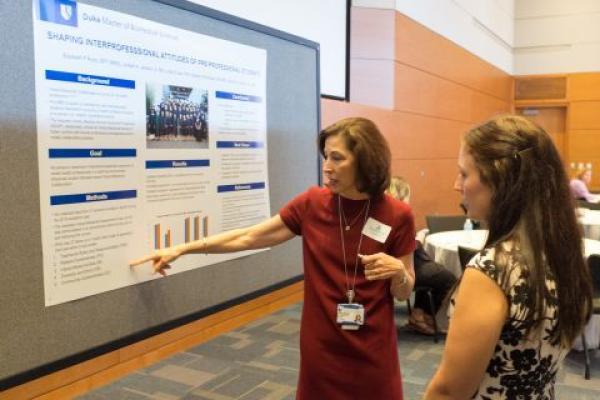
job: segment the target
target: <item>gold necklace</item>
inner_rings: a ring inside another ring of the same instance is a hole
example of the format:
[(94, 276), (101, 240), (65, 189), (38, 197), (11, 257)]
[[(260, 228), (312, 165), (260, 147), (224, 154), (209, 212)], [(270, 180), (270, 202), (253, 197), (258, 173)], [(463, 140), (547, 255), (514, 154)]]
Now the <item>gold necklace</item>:
[(367, 207), (369, 203), (369, 201), (365, 202), (365, 203), (362, 208), (359, 212), (349, 224), (346, 218), (343, 206), (343, 204), (340, 199), (340, 213), (342, 217), (344, 225), (346, 231), (349, 231), (353, 225), (357, 222)]
[[(363, 238), (363, 234), (361, 233), (358, 244), (356, 258), (355, 257), (354, 273), (352, 285), (350, 285), (348, 274), (347, 261), (346, 259), (344, 231), (342, 225), (342, 219), (343, 211), (341, 201), (341, 196), (338, 195), (338, 209), (340, 232), (341, 241), (344, 266), (346, 291), (346, 296), (348, 300), (348, 303), (352, 304), (355, 297), (355, 288), (357, 272), (358, 267), (360, 250)], [(370, 199), (368, 199), (366, 203), (366, 211), (363, 223), (363, 227), (365, 225), (368, 217), (370, 205)]]

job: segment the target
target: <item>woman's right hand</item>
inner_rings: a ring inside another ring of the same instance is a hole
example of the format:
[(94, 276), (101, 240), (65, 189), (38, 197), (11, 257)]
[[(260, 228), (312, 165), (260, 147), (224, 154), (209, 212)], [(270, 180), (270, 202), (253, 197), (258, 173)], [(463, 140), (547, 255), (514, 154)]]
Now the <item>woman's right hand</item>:
[(171, 268), (170, 263), (177, 259), (182, 253), (175, 246), (163, 249), (157, 250), (153, 253), (136, 260), (130, 262), (128, 266), (133, 267), (145, 263), (152, 260), (153, 273), (158, 273), (162, 275), (162, 276), (166, 276), (167, 274), (166, 270)]

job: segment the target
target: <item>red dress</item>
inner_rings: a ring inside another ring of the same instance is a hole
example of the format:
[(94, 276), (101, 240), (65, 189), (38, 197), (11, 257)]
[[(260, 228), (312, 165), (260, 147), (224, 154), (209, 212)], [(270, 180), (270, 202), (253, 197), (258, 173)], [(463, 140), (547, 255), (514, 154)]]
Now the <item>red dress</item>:
[[(294, 233), (303, 237), (303, 252), (305, 285), (300, 337), (300, 349), (301, 361), (297, 395), (297, 400), (347, 400), (351, 399), (388, 400), (402, 399), (402, 385), (397, 351), (396, 330), (393, 313), (393, 298), (390, 291), (390, 280), (366, 281), (361, 264), (358, 268), (355, 290), (356, 294), (355, 302), (361, 303), (365, 308), (365, 323), (358, 331), (344, 331), (336, 322), (336, 304), (347, 302), (338, 209), (338, 197), (325, 188), (313, 187), (286, 204), (280, 211), (280, 216), (287, 227)], [(365, 254), (384, 252), (397, 258), (413, 251), (415, 247), (414, 219), (409, 206), (388, 196), (381, 196), (370, 201), (369, 217), (393, 228), (384, 244), (363, 235), (360, 253)], [(364, 219), (362, 215), (344, 236), (349, 280), (353, 280), (355, 259)], [(347, 221), (351, 221), (364, 207), (366, 200), (352, 200), (341, 198)]]

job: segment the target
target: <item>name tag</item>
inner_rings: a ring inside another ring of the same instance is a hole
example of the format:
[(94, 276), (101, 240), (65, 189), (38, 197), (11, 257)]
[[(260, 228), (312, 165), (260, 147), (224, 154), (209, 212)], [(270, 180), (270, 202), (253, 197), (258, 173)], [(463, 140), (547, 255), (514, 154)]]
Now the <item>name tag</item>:
[(337, 315), (336, 322), (341, 325), (341, 328), (345, 330), (358, 330), (364, 323), (364, 308), (361, 304), (355, 303), (350, 304), (346, 303), (337, 305)]
[(371, 238), (372, 239), (377, 241), (381, 243), (384, 243), (388, 237), (391, 231), (391, 227), (378, 221), (375, 219), (370, 217), (367, 221), (362, 231), (362, 234)]

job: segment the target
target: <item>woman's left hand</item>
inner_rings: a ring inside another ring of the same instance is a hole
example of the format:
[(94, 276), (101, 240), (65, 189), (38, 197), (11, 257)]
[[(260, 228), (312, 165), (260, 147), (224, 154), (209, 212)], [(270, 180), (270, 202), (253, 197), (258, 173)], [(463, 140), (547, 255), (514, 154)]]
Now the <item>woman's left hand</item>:
[(408, 274), (405, 266), (401, 260), (384, 253), (381, 252), (370, 255), (361, 255), (361, 261), (365, 269), (364, 273), (367, 280), (380, 280), (392, 278), (397, 275), (401, 277)]

